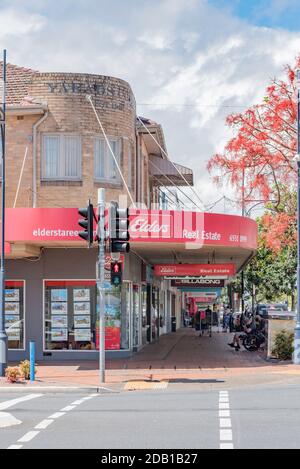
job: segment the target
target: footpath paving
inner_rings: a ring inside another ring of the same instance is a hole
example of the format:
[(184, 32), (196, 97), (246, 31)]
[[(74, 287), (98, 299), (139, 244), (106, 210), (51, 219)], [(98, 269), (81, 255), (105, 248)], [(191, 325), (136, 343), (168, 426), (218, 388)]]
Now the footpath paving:
[[(236, 352), (227, 345), (232, 335), (214, 332), (211, 338), (207, 336), (201, 337), (192, 328), (184, 328), (174, 333), (161, 337), (158, 342), (148, 345), (139, 352), (130, 358), (108, 360), (106, 364), (106, 387), (116, 390), (146, 389), (152, 386), (156, 388), (164, 388), (163, 383), (168, 383), (169, 387), (173, 385), (200, 385), (204, 387), (217, 387), (231, 386), (256, 385), (291, 380), (300, 380), (300, 368), (288, 363), (268, 362), (265, 358), (263, 353), (253, 353), (243, 350)], [(8, 384), (5, 379), (0, 378), (0, 391), (11, 389), (25, 390), (42, 388), (46, 390), (75, 390), (79, 387), (84, 390), (99, 388), (98, 361), (82, 361), (80, 362), (42, 362), (37, 364), (38, 371), (37, 380), (33, 383), (27, 382), (14, 385)]]

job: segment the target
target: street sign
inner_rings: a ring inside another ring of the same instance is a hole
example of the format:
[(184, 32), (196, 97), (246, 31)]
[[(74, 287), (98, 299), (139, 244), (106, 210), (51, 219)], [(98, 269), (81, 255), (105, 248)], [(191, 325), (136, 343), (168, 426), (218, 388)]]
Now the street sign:
[(206, 276), (219, 277), (219, 276), (227, 278), (227, 277), (232, 276), (236, 273), (236, 268), (234, 264), (228, 264), (159, 264), (154, 266), (154, 274), (159, 277), (182, 276)]
[(201, 277), (203, 278), (185, 278), (172, 280), (172, 286), (175, 287), (190, 287), (194, 288), (203, 287), (224, 287), (225, 281), (222, 279), (217, 279), (205, 278)]

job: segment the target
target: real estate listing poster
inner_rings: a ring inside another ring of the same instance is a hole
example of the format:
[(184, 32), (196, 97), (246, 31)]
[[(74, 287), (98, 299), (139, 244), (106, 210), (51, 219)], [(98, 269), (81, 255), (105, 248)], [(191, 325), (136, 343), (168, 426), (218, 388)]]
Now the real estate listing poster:
[(90, 289), (87, 289), (83, 288), (81, 289), (74, 289), (73, 294), (74, 303), (75, 302), (89, 302), (90, 300)]
[(78, 316), (74, 316), (74, 327), (77, 328), (91, 328), (91, 317), (88, 315), (76, 315)]
[(20, 300), (20, 294), (19, 289), (6, 289), (5, 292), (5, 301), (14, 302), (19, 302)]
[(61, 329), (52, 329), (51, 332), (51, 341), (54, 342), (68, 341), (68, 329), (64, 328), (59, 328)]
[(75, 341), (78, 342), (90, 342), (91, 340), (91, 331), (88, 329), (75, 329), (74, 334), (75, 332)]
[(66, 302), (52, 302), (51, 305), (51, 314), (54, 315), (58, 314), (59, 315), (67, 315), (68, 309), (68, 303)]
[(74, 315), (90, 314), (90, 302), (74, 302)]

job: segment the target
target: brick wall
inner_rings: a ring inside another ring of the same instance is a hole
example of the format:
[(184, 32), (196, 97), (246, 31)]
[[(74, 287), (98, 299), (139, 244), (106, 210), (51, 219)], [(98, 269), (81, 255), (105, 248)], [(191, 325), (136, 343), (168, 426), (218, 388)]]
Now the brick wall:
[[(133, 189), (135, 179), (134, 168), (136, 145), (135, 125), (136, 113), (135, 100), (130, 86), (122, 80), (114, 78), (94, 75), (76, 74), (44, 73), (34, 75), (28, 94), (36, 101), (48, 104), (49, 116), (38, 129), (37, 140), (37, 207), (51, 207), (55, 206), (74, 207), (85, 205), (88, 198), (96, 202), (97, 198), (97, 189), (104, 186), (107, 190), (106, 196), (107, 200), (117, 200), (120, 194), (126, 193), (123, 184), (115, 185), (108, 183), (97, 183), (94, 178), (94, 137), (104, 137), (91, 106), (86, 99), (86, 95), (91, 95), (106, 133), (110, 137), (116, 137), (121, 139), (121, 166), (126, 182), (131, 178)], [(25, 116), (21, 120), (14, 116), (8, 116), (7, 129), (7, 179), (8, 183), (7, 206), (12, 206), (15, 195), (18, 179), (26, 147), (28, 145), (28, 155), (17, 206), (27, 207), (32, 205), (32, 184), (33, 162), (32, 142), (33, 126), (41, 116)], [(46, 133), (61, 133), (81, 135), (82, 145), (82, 180), (78, 182), (56, 181), (47, 182), (41, 180), (42, 137)], [(128, 174), (128, 156), (130, 147), (132, 155), (131, 175)]]
[(39, 117), (35, 116), (17, 116), (8, 114), (6, 129), (6, 192), (6, 203), (8, 207), (12, 207), (14, 203), (15, 198), (23, 161), (25, 156), (26, 148), (28, 149), (19, 194), (17, 201), (16, 207), (32, 207), (32, 174), (33, 170), (32, 163), (32, 140), (33, 126)]

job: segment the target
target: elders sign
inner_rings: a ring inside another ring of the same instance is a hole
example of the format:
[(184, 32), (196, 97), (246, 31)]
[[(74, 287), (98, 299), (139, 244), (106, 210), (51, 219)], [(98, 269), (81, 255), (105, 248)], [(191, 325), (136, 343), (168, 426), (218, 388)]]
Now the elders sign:
[(159, 277), (174, 276), (206, 276), (227, 277), (235, 275), (236, 271), (235, 264), (160, 264), (154, 266), (154, 274)]

